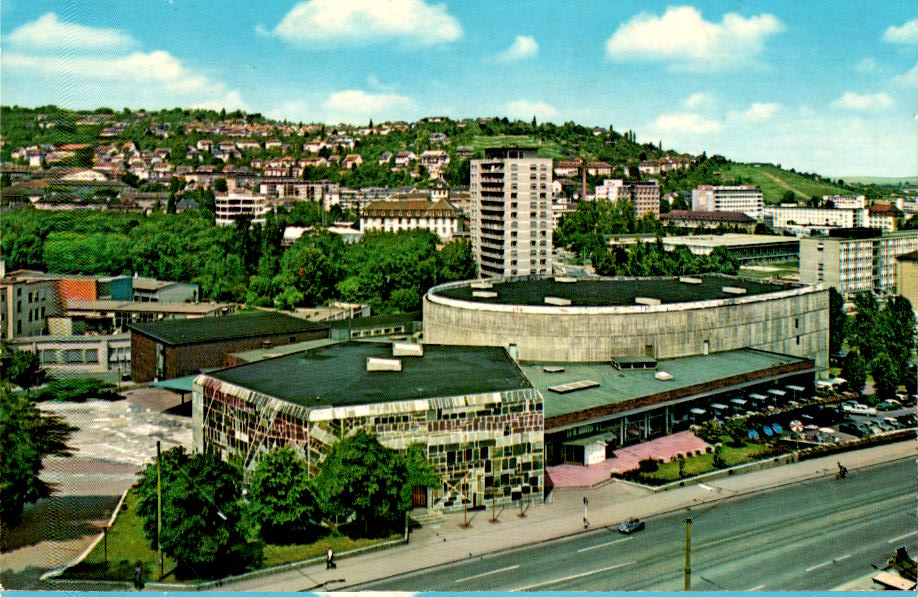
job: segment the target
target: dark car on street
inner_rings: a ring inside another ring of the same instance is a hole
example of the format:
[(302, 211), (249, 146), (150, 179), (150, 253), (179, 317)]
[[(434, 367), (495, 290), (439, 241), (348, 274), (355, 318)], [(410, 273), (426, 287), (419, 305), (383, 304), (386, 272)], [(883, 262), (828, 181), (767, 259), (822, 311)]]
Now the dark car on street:
[(645, 522), (642, 520), (636, 518), (632, 518), (627, 521), (622, 523), (619, 527), (619, 532), (623, 534), (631, 534), (638, 531), (644, 530), (645, 526)]

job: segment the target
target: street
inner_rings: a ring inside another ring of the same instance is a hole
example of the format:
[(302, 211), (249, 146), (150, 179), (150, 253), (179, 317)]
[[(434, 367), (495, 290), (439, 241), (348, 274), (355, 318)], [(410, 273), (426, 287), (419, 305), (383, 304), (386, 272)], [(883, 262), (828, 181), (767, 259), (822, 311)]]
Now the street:
[(915, 516), (915, 461), (907, 460), (856, 471), (843, 481), (827, 477), (796, 484), (746, 497), (647, 519), (647, 529), (632, 536), (621, 536), (615, 528), (605, 528), (575, 537), (485, 557), (474, 558), (441, 567), (348, 588), (351, 590), (473, 591), (636, 590), (674, 591), (683, 589), (685, 518), (692, 517), (692, 588), (699, 590), (828, 590), (870, 573), (873, 565), (882, 565), (903, 544), (914, 554), (918, 549), (918, 523)]

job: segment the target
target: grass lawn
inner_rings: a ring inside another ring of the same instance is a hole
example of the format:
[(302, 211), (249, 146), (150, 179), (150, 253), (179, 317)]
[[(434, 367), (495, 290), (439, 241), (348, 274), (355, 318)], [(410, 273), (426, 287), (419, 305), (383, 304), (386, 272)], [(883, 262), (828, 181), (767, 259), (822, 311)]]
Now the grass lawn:
[[(108, 560), (106, 564), (104, 542), (100, 542), (81, 563), (67, 570), (61, 577), (68, 579), (133, 581), (134, 567), (138, 561), (142, 562), (146, 582), (157, 580), (159, 568), (156, 551), (152, 550), (144, 534), (140, 517), (136, 513), (137, 496), (131, 491), (127, 496), (120, 512), (108, 532)], [(359, 538), (353, 539), (343, 535), (334, 534), (323, 537), (311, 544), (274, 545), (270, 544), (265, 545), (263, 566), (268, 567), (324, 555), (330, 547), (337, 553), (398, 538), (398, 534), (385, 538)], [(173, 582), (177, 580), (171, 571), (175, 569), (175, 562), (166, 556), (164, 566), (167, 575), (161, 580)]]
[[(728, 445), (725, 440), (722, 445), (723, 455), (727, 468), (756, 460), (758, 456), (765, 452), (769, 447), (765, 444), (747, 442), (737, 447)], [(685, 459), (684, 477), (690, 477), (706, 473), (715, 470), (712, 453), (706, 453)], [(661, 483), (673, 482), (680, 479), (678, 460), (661, 464), (656, 472), (650, 473), (642, 473), (640, 478)]]
[(722, 183), (729, 183), (738, 178), (748, 179), (762, 190), (766, 204), (779, 204), (785, 191), (791, 191), (795, 193), (797, 199), (808, 199), (815, 195), (823, 195), (846, 194), (851, 193), (829, 181), (816, 181), (804, 176), (767, 165), (756, 166), (749, 164), (729, 164), (722, 167), (720, 177)]

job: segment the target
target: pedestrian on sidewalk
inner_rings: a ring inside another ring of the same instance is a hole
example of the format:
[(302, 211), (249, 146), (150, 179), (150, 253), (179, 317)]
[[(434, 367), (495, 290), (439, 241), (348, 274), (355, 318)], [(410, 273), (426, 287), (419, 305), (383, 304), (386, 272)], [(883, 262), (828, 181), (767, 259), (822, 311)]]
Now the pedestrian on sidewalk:
[(327, 552), (326, 569), (337, 568), (333, 560), (334, 555), (333, 551), (331, 547), (329, 547)]
[(584, 514), (583, 521), (585, 529), (588, 529), (589, 525), (588, 514), (588, 499), (585, 495), (583, 499), (584, 507)]
[(137, 562), (134, 572), (134, 588), (139, 591), (143, 589), (143, 579), (142, 564), (141, 562)]

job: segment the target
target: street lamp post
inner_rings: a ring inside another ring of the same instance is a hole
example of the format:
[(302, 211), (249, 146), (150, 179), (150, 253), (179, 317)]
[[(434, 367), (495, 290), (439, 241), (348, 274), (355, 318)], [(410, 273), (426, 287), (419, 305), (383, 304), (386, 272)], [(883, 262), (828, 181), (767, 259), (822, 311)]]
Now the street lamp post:
[(691, 534), (692, 518), (686, 518), (685, 556), (684, 579), (684, 591), (691, 591)]
[(156, 443), (157, 453), (156, 467), (157, 469), (157, 545), (160, 570), (160, 579), (164, 578), (164, 562), (161, 542), (162, 520), (162, 499), (161, 476), (161, 443), (158, 439)]

